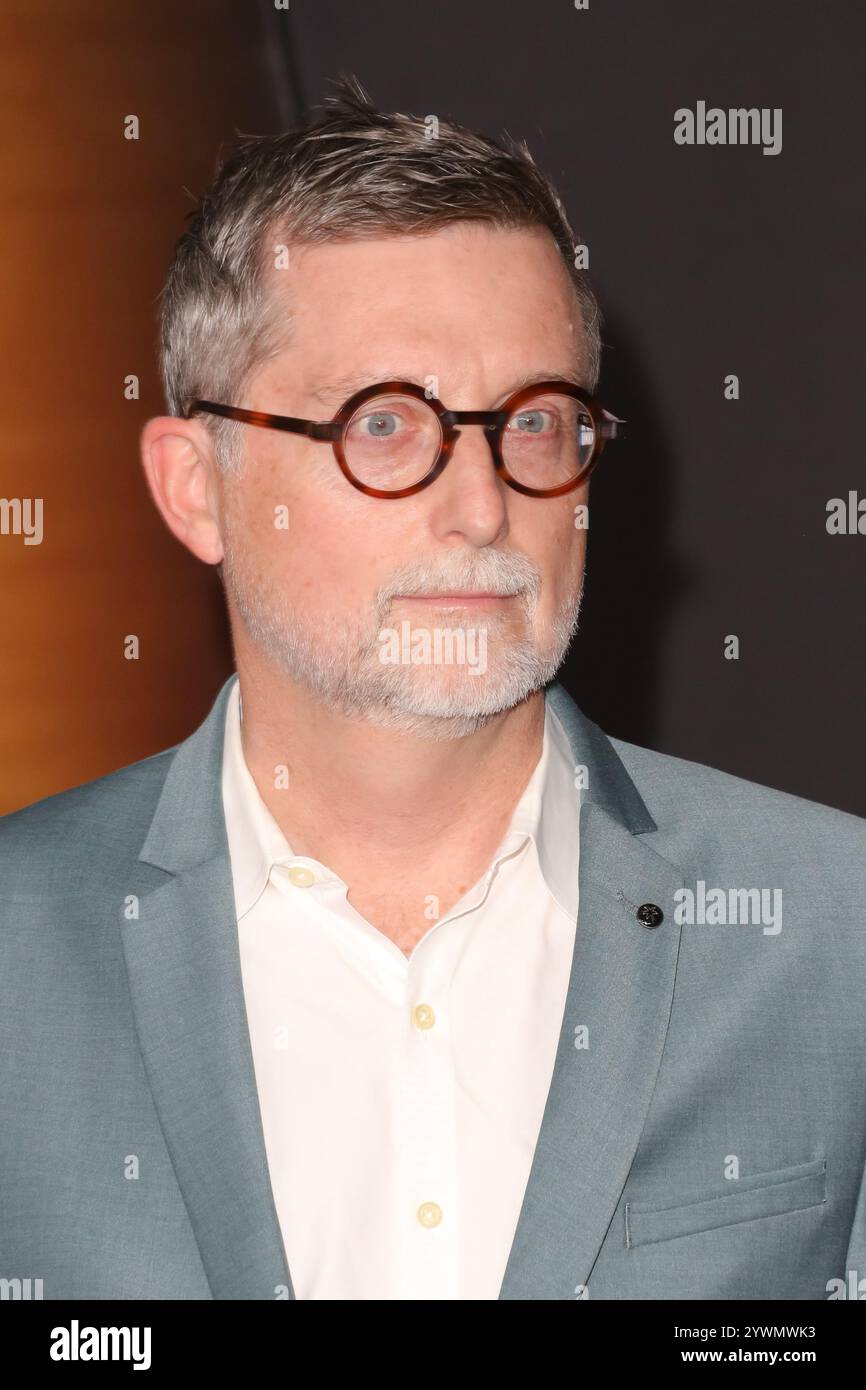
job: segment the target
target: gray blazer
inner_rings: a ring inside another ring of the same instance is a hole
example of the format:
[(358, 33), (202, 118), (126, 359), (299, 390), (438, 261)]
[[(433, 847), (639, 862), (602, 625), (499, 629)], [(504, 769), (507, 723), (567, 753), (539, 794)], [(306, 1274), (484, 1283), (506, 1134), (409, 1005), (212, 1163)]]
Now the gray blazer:
[[(500, 1299), (826, 1299), (866, 1273), (866, 990), (866, 820), (607, 736), (554, 684), (547, 693), (589, 778), (581, 811), (580, 902), (576, 942), (556, 1061), (531, 1171)], [(269, 1299), (295, 1297), (270, 1185), (246, 1018), (220, 782), (227, 680), (202, 727), (174, 748), (0, 819), (0, 1279), (41, 1280), (44, 1299)], [(723, 899), (721, 921), (702, 908)]]

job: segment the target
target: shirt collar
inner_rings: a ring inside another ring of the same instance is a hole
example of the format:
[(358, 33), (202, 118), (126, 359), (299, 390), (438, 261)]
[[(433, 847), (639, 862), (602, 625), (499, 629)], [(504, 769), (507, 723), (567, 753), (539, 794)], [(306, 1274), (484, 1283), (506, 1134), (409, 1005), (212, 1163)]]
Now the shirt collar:
[(535, 842), (541, 871), (552, 895), (570, 917), (576, 918), (578, 907), (578, 866), (580, 810), (582, 791), (575, 783), (574, 759), (569, 739), (550, 703), (546, 698), (543, 753), (515, 813), (519, 817), (526, 801), (527, 822), (525, 827)]
[[(513, 812), (511, 822), (493, 862), (518, 849), (529, 837), (535, 845), (541, 872), (552, 895), (569, 916), (576, 917), (578, 902), (578, 868), (580, 789), (574, 786), (573, 756), (568, 737), (550, 702), (546, 700), (542, 754)], [(262, 799), (244, 758), (241, 734), (242, 705), (238, 677), (234, 678), (227, 701), (222, 774), (222, 794), (238, 918), (248, 913), (267, 885), (272, 865), (292, 859), (292, 848)]]
[(262, 799), (244, 757), (241, 734), (242, 703), (238, 678), (235, 677), (227, 700), (226, 709), (222, 779), (222, 793), (238, 919), (250, 910), (266, 886), (273, 864), (292, 857), (291, 847), (276, 821)]

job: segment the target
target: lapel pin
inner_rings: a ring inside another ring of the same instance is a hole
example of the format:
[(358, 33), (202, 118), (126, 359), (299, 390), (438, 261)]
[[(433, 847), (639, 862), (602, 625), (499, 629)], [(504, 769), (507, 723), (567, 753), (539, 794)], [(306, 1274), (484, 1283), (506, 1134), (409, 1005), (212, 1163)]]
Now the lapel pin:
[(635, 915), (642, 926), (649, 929), (658, 927), (664, 919), (664, 913), (657, 905), (650, 903), (645, 903), (638, 908)]

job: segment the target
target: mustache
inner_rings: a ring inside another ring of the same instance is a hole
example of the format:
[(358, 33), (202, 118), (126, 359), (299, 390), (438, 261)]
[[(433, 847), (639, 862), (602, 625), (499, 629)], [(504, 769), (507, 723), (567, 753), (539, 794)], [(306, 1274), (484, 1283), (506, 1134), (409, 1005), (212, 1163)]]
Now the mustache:
[(516, 552), (489, 549), (448, 553), (439, 557), (405, 565), (393, 574), (388, 583), (378, 591), (377, 600), (382, 612), (396, 595), (429, 594), (453, 592), (469, 593), (473, 592), (512, 595), (522, 594), (529, 603), (538, 598), (541, 586), (541, 574), (539, 568), (525, 556)]

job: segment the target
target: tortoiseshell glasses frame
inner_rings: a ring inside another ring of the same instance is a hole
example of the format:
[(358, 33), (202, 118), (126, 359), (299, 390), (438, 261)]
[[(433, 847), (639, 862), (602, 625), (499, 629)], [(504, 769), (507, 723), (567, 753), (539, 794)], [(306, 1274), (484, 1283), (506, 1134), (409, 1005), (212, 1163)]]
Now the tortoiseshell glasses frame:
[[(523, 495), (535, 497), (556, 497), (571, 491), (585, 481), (597, 465), (608, 439), (622, 438), (624, 421), (606, 411), (590, 393), (568, 381), (546, 378), (515, 391), (497, 410), (450, 410), (417, 383), (393, 380), (371, 384), (354, 393), (340, 408), (330, 421), (316, 421), (235, 407), (199, 399), (189, 405), (184, 418), (190, 418), (198, 413), (209, 413), (255, 426), (303, 435), (317, 442), (330, 442), (341, 471), (350, 484), (368, 496), (386, 499), (395, 499), (416, 494), (432, 484), (446, 467), (460, 433), (459, 425), (480, 425), (485, 429), (497, 474), (510, 487)], [(346, 429), (359, 407), (367, 401), (384, 394), (404, 394), (422, 401), (437, 415), (441, 434), (439, 451), (431, 467), (421, 479), (406, 487), (390, 490), (377, 489), (354, 476), (347, 462), (344, 442)], [(594, 436), (590, 455), (575, 476), (550, 489), (533, 488), (510, 476), (502, 451), (502, 437), (509, 419), (527, 401), (541, 393), (549, 392), (572, 397), (582, 405), (592, 421)]]

